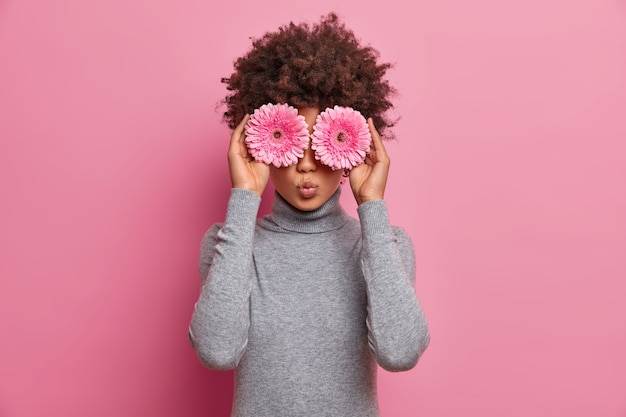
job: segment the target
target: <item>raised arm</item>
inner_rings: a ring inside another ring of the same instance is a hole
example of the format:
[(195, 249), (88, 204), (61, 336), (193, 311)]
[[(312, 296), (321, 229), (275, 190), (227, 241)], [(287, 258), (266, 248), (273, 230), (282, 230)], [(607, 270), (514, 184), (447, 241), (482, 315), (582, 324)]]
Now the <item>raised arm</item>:
[(200, 261), (200, 270), (202, 283), (200, 295), (194, 309), (189, 330), (189, 337), (201, 361), (207, 366), (218, 369), (229, 369), (235, 367), (243, 354), (248, 340), (250, 283), (253, 272), (252, 249), (255, 225), (261, 196), (269, 178), (269, 167), (264, 164), (253, 161), (249, 156), (245, 145), (244, 127), (249, 117), (247, 115), (232, 133), (228, 153), (229, 169), (233, 188), (229, 199), (225, 222), (214, 226), (208, 230), (202, 240)]
[(260, 198), (250, 191), (233, 189), (231, 193), (225, 224), (215, 225), (207, 231), (202, 241), (200, 263), (202, 282), (201, 291), (192, 316), (189, 332), (190, 339), (201, 361), (208, 367), (219, 369), (231, 369), (237, 365), (246, 347), (249, 327), (249, 299), (253, 269), (252, 248), (255, 224)]
[(379, 364), (384, 368), (391, 371), (400, 371), (412, 369), (428, 345), (430, 340), (426, 317), (415, 293), (414, 285), (415, 275), (415, 259), (413, 246), (409, 236), (403, 229), (390, 226), (386, 205), (383, 200), (374, 200), (359, 206), (358, 211), (362, 229), (363, 243), (361, 254), (361, 264), (366, 283), (368, 299), (368, 316), (367, 321), (370, 346)]
[(372, 119), (368, 119), (372, 140), (371, 149), (364, 163), (354, 168), (350, 174), (350, 183), (355, 198), (359, 206), (357, 210), (361, 225), (363, 242), (361, 260), (368, 293), (368, 316), (369, 342), (379, 364), (387, 370), (398, 371), (410, 369), (415, 365), (430, 341), (425, 314), (416, 296), (414, 287), (415, 273), (415, 260), (414, 249), (409, 236), (403, 229), (391, 226), (384, 197), (384, 193), (388, 176), (390, 160), (380, 136), (375, 128)]

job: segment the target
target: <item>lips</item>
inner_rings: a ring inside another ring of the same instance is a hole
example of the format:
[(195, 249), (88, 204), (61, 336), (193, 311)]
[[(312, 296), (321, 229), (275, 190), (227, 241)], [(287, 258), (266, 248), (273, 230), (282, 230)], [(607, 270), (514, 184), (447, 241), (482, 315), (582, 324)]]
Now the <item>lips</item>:
[(301, 184), (298, 187), (299, 192), (303, 198), (309, 198), (314, 196), (318, 187), (319, 186), (309, 181), (306, 181)]

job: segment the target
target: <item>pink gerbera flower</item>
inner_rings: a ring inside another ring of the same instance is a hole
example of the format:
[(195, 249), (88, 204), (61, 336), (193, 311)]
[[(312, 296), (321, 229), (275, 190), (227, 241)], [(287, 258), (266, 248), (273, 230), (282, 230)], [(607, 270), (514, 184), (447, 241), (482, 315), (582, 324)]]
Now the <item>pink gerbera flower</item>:
[(297, 109), (286, 104), (273, 104), (269, 103), (262, 106), (254, 111), (245, 127), (246, 138), (245, 139), (250, 155), (256, 160), (279, 167), (283, 167), (295, 164), (299, 158), (304, 157), (304, 150), (308, 149), (309, 139), (308, 126), (303, 116), (298, 114)]
[(342, 169), (350, 169), (362, 163), (370, 149), (371, 135), (366, 121), (360, 112), (348, 107), (335, 106), (327, 109), (318, 115), (312, 136), (312, 148), (315, 152), (315, 158), (319, 160), (324, 164), (330, 166), (333, 170)]

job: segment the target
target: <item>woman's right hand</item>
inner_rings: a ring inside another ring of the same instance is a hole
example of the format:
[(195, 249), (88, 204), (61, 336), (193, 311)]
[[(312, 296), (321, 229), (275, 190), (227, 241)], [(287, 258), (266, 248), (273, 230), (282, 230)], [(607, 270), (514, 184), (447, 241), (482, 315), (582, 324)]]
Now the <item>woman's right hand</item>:
[(246, 189), (252, 191), (259, 196), (261, 196), (269, 180), (269, 166), (262, 162), (258, 162), (253, 159), (248, 152), (245, 142), (245, 125), (251, 116), (246, 115), (233, 132), (231, 138), (228, 153), (229, 168), (232, 186), (234, 188)]

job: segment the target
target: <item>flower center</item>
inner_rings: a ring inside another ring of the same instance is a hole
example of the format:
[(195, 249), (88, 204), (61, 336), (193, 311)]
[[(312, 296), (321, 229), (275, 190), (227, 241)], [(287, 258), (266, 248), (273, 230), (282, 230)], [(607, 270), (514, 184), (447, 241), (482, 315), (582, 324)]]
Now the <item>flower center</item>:
[(345, 142), (345, 136), (344, 132), (339, 132), (337, 136), (337, 141), (340, 142)]
[(276, 139), (280, 139), (282, 137), (282, 133), (280, 131), (276, 130), (275, 132), (274, 130), (273, 137)]

